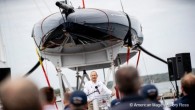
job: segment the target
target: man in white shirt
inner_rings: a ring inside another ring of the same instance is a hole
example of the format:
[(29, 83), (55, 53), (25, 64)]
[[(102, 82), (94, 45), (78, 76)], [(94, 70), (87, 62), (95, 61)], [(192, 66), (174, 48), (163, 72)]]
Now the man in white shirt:
[[(87, 99), (90, 105), (91, 103), (94, 99), (96, 97), (102, 95), (109, 94), (113, 96), (114, 94), (115, 96), (115, 93), (108, 89), (102, 82), (97, 80), (98, 76), (97, 72), (96, 71), (92, 71), (90, 74), (90, 76), (91, 80), (85, 83), (84, 90), (84, 91), (87, 95)], [(90, 106), (89, 109), (91, 108)]]

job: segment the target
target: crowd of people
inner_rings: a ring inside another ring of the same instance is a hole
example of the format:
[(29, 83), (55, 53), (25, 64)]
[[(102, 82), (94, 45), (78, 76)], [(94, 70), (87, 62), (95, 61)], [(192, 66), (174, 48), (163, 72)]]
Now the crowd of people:
[[(171, 106), (167, 106), (160, 103), (159, 100), (158, 90), (155, 86), (150, 84), (146, 85), (142, 85), (142, 82), (137, 69), (133, 67), (122, 67), (117, 70), (115, 74), (116, 88), (119, 92), (120, 98), (112, 100), (110, 109), (113, 110), (195, 110), (195, 75), (192, 73), (185, 74), (181, 80), (181, 89), (183, 96), (176, 100)], [(39, 90), (35, 84), (28, 80), (23, 78), (24, 79), (10, 80), (6, 80), (0, 87), (0, 98), (2, 110), (57, 110), (56, 99), (53, 87), (45, 87), (40, 89)], [(102, 95), (103, 94), (108, 94), (111, 96), (115, 97), (115, 93), (107, 88), (102, 82), (98, 80), (98, 75), (96, 71), (92, 71), (90, 74), (91, 80), (85, 83), (83, 91), (75, 91), (71, 93), (68, 92), (64, 93), (64, 100), (63, 102), (64, 106), (64, 110), (93, 110), (93, 103), (94, 98)]]

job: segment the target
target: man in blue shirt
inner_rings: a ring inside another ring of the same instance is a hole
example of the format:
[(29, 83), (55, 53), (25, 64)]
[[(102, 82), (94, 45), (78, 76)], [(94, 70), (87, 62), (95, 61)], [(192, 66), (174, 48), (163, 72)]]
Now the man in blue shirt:
[(64, 110), (70, 110), (70, 101), (69, 101), (71, 93), (66, 92), (64, 95), (64, 107), (65, 105)]
[(158, 106), (157, 106), (150, 101), (145, 99), (145, 98), (139, 95), (138, 96), (138, 92), (141, 86), (141, 82), (140, 79), (139, 74), (136, 68), (132, 67), (123, 67), (116, 71), (115, 78), (116, 82), (116, 86), (119, 90), (121, 98), (122, 97), (120, 101), (120, 104), (117, 105), (113, 107), (112, 106), (112, 110), (163, 110), (163, 108)]

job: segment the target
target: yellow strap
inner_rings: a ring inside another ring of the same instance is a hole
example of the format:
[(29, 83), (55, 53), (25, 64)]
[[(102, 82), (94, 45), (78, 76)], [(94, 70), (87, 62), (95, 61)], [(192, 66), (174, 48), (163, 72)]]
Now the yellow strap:
[(36, 48), (36, 52), (38, 56), (40, 64), (43, 65), (40, 55), (38, 51), (38, 48)]

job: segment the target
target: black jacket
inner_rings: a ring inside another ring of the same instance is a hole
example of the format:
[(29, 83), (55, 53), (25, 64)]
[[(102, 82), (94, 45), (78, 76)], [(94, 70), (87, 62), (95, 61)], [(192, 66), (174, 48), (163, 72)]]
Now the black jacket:
[(183, 97), (177, 100), (176, 100), (171, 108), (171, 110), (195, 110), (195, 95), (186, 95), (188, 96), (183, 96)]
[(143, 98), (143, 97), (137, 95), (133, 95), (131, 96), (127, 96), (122, 99), (121, 100), (120, 104), (117, 104), (119, 105), (113, 107), (113, 108), (110, 109), (112, 110), (163, 110), (163, 107), (160, 103), (158, 104), (154, 102), (152, 102)]

